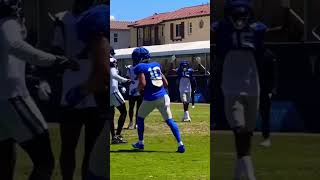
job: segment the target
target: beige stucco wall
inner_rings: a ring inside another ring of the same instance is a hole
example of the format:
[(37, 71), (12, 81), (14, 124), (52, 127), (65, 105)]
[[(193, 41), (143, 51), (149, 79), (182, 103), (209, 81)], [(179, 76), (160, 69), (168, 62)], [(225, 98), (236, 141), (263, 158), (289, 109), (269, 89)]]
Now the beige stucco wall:
[[(129, 48), (127, 47), (131, 46), (130, 41), (131, 41), (131, 37), (130, 37), (131, 35), (130, 30), (112, 30), (111, 28), (110, 33), (110, 43), (113, 48), (116, 49)], [(118, 41), (116, 44), (114, 41), (114, 34), (117, 33), (118, 35)]]
[[(165, 24), (164, 35), (165, 40), (165, 44), (178, 43), (191, 42), (195, 41), (210, 40), (210, 16), (202, 16), (204, 17), (200, 17), (184, 19), (173, 21), (168, 21), (163, 24)], [(170, 24), (173, 23), (174, 23), (174, 34), (175, 32), (175, 25), (177, 24), (181, 24), (181, 22), (184, 22), (185, 24), (184, 30), (185, 32), (185, 38), (180, 41), (172, 41), (170, 38)], [(199, 23), (202, 19), (204, 21), (204, 25), (202, 29), (200, 29), (199, 24)], [(191, 35), (189, 32), (189, 23), (192, 23), (192, 30), (193, 28)]]
[(135, 28), (130, 28), (130, 40), (131, 38), (130, 42), (130, 46), (132, 47), (136, 47), (137, 43), (137, 29)]

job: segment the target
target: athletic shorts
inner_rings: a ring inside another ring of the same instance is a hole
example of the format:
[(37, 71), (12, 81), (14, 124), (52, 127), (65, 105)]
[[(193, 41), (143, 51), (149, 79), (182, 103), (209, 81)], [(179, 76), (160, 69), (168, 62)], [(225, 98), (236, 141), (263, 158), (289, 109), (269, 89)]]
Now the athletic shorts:
[(125, 101), (121, 93), (119, 92), (113, 92), (115, 93), (111, 94), (110, 99), (110, 105), (113, 106), (117, 107), (125, 103)]
[(48, 128), (47, 124), (43, 116), (33, 100), (30, 96), (25, 97), (17, 96), (19, 97), (11, 98), (8, 100), (0, 100), (0, 112), (1, 116), (0, 121), (0, 141), (8, 139), (13, 139), (19, 143), (27, 141), (32, 139), (36, 136), (45, 132)]
[(129, 96), (129, 102), (136, 102), (140, 100), (141, 100), (142, 102), (143, 98), (142, 96)]
[(145, 118), (155, 109), (158, 109), (160, 112), (164, 120), (171, 119), (172, 119), (172, 115), (170, 107), (170, 99), (168, 95), (166, 95), (162, 97), (153, 101), (146, 101), (144, 100), (140, 106), (139, 110), (138, 111), (138, 117)]
[(228, 121), (231, 128), (244, 128), (248, 130), (250, 132), (254, 131), (256, 124), (258, 114), (259, 106), (259, 98), (258, 96), (234, 95), (226, 95), (225, 98), (225, 109), (226, 117)]
[(180, 92), (180, 94), (181, 102), (185, 103), (189, 103), (191, 100), (191, 92)]

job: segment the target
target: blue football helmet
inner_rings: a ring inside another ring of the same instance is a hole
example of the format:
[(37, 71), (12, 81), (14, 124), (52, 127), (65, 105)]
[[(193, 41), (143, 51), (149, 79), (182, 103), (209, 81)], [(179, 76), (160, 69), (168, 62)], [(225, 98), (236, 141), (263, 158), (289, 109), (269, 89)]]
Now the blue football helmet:
[(241, 30), (248, 26), (249, 25), (249, 21), (251, 17), (252, 11), (251, 3), (250, 0), (226, 0), (225, 5), (225, 13), (227, 20), (229, 20), (235, 29), (240, 30)]
[(180, 63), (180, 68), (182, 71), (186, 71), (190, 68), (190, 64), (189, 61), (185, 60), (182, 60)]
[(141, 63), (147, 63), (151, 57), (149, 52), (146, 48), (142, 47), (137, 47), (139, 48), (134, 49), (133, 53), (132, 51), (132, 55), (133, 65), (135, 65)]

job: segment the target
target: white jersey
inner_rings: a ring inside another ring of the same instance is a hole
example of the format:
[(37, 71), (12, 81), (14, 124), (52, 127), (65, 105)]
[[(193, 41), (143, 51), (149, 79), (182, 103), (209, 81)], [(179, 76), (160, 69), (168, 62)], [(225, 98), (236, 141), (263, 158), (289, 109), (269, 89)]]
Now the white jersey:
[(129, 95), (132, 96), (140, 96), (140, 94), (138, 90), (138, 86), (139, 80), (138, 82), (138, 77), (134, 72), (134, 70), (135, 66), (130, 65), (127, 69), (127, 76), (130, 77), (131, 81), (129, 88)]
[(26, 30), (24, 25), (20, 23), (14, 18), (4, 18), (0, 20), (0, 81), (1, 85), (0, 92), (0, 100), (6, 99), (19, 96), (26, 97), (30, 95), (26, 86), (25, 78), (25, 74), (26, 62), (34, 65), (45, 66), (51, 66), (57, 58), (55, 56), (37, 49), (36, 49), (24, 41), (26, 34)]
[[(85, 47), (82, 41), (78, 39), (76, 27), (77, 19), (71, 12), (67, 11), (56, 14), (56, 16), (63, 22), (64, 26), (64, 36), (61, 27), (56, 27), (54, 31), (53, 46), (58, 47), (64, 50), (66, 56), (71, 58), (77, 60), (79, 64), (80, 70), (75, 72), (70, 70), (66, 70), (63, 77), (63, 88), (61, 104), (63, 105), (67, 105), (65, 98), (65, 96), (70, 89), (78, 85), (84, 83), (88, 79), (90, 72), (91, 62), (87, 59), (79, 59), (79, 55), (81, 54)], [(83, 99), (76, 107), (77, 108), (95, 107), (96, 103), (93, 95), (89, 95), (89, 96)]]
[(180, 93), (190, 93), (192, 91), (191, 86), (190, 78), (185, 77), (181, 77), (179, 83), (179, 89)]
[[(118, 69), (114, 67), (111, 67), (110, 70), (111, 74), (110, 83), (110, 94), (113, 94), (115, 92), (119, 92), (118, 85), (119, 81), (121, 83), (127, 82), (129, 80), (125, 78), (120, 76), (118, 73), (119, 73)], [(111, 58), (113, 58), (112, 56)]]

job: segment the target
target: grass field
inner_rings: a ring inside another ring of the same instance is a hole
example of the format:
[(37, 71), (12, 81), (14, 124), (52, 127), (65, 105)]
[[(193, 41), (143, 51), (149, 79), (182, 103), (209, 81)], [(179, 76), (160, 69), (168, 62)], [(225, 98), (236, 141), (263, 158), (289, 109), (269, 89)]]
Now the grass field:
[[(259, 146), (261, 139), (260, 133), (257, 133), (254, 137), (252, 146), (253, 150), (253, 158), (257, 179), (258, 180), (320, 180), (320, 135), (304, 134), (294, 134), (296, 133), (288, 134), (272, 134), (272, 146), (268, 148), (264, 148)], [(212, 134), (212, 153), (211, 158), (212, 164), (211, 175), (214, 180), (228, 180), (232, 179), (234, 156), (233, 154), (234, 150), (233, 137), (231, 133), (218, 131)]]
[(124, 145), (111, 145), (111, 179), (128, 180), (161, 179), (202, 180), (210, 179), (210, 152), (209, 111), (209, 105), (199, 105), (194, 109), (190, 109), (190, 113), (192, 118), (192, 123), (182, 123), (180, 120), (183, 114), (182, 105), (180, 104), (172, 104), (172, 110), (174, 118), (178, 123), (182, 136), (187, 151), (183, 154), (175, 153), (177, 145), (173, 135), (171, 133), (170, 129), (162, 119), (160, 114), (158, 111), (154, 111), (145, 121), (145, 150), (142, 152), (133, 151), (131, 145), (133, 143), (137, 141), (137, 130), (125, 130), (123, 136), (128, 139), (129, 143)]
[[(130, 144), (137, 140), (137, 130), (124, 130), (123, 135), (129, 140), (128, 144), (111, 146), (111, 179), (121, 180), (148, 179), (181, 179), (185, 180), (204, 179), (209, 179), (210, 148), (209, 115), (209, 105), (198, 105), (195, 109), (191, 109), (190, 112), (193, 119), (192, 123), (183, 123), (179, 121), (183, 113), (181, 104), (172, 104), (173, 115), (182, 131), (182, 137), (187, 150), (184, 154), (175, 153), (176, 149), (176, 142), (167, 125), (163, 122), (159, 112), (154, 112), (146, 119), (145, 126), (145, 152), (133, 152)], [(55, 124), (50, 124), (50, 133), (52, 142), (52, 146), (56, 161), (55, 169), (52, 180), (61, 180), (59, 162), (60, 146), (59, 127)], [(15, 180), (26, 180), (31, 171), (31, 162), (27, 155), (18, 147), (18, 156)], [(81, 180), (81, 166), (84, 143), (81, 136), (80, 138), (77, 150), (77, 165), (74, 180)]]

